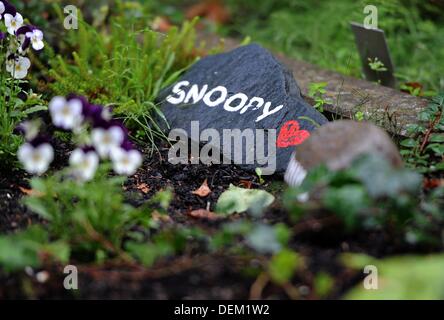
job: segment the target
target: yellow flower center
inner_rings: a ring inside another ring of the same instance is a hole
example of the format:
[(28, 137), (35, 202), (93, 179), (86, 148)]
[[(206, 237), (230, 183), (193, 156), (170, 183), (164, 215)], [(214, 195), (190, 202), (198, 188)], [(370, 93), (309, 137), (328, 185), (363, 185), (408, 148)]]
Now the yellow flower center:
[(42, 158), (40, 154), (38, 153), (34, 153), (32, 156), (32, 158), (34, 162), (38, 162), (42, 160)]
[(122, 163), (126, 166), (127, 166), (131, 163), (130, 162), (128, 158), (124, 158), (122, 161)]
[(65, 116), (69, 116), (70, 114), (70, 109), (68, 105), (65, 105), (62, 110), (62, 114)]
[(109, 134), (106, 134), (103, 139), (103, 143), (106, 145), (110, 144), (111, 142), (111, 138)]

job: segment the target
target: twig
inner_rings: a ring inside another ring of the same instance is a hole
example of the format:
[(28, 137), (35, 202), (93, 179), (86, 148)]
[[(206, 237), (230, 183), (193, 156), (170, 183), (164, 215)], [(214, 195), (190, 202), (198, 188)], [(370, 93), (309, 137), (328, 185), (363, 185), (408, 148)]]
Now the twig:
[(253, 284), (250, 289), (250, 300), (257, 300), (261, 299), (262, 295), (262, 293), (264, 289), (270, 280), (268, 274), (264, 272), (262, 272), (258, 277)]
[(300, 299), (300, 295), (299, 290), (290, 283), (287, 283), (282, 286), (282, 287), (286, 293), (289, 297), (290, 299), (294, 300), (298, 300)]
[(82, 225), (91, 239), (98, 242), (103, 245), (106, 249), (114, 253), (119, 255), (124, 261), (131, 262), (134, 260), (127, 254), (119, 248), (115, 247), (113, 243), (109, 241), (101, 234), (96, 231), (89, 222), (83, 220)]
[(425, 135), (420, 148), (419, 150), (419, 154), (421, 154), (424, 150), (428, 142), (436, 124), (440, 122), (442, 115), (442, 109), (441, 109), (438, 114), (435, 118), (431, 123), (430, 126)]

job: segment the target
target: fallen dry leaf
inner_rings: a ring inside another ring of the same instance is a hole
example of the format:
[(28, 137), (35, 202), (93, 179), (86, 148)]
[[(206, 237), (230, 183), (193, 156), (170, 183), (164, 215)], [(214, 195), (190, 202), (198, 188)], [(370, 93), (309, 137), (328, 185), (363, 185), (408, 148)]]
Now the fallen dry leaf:
[(246, 180), (240, 180), (240, 184), (245, 188), (247, 189), (251, 189), (252, 187), (252, 181)]
[[(421, 83), (415, 82), (407, 82), (403, 84), (408, 88), (415, 89), (419, 89), (419, 93), (420, 95), (423, 89), (423, 85)], [(401, 89), (401, 91), (406, 93), (410, 93), (411, 92), (407, 89)]]
[(223, 24), (227, 23), (230, 19), (230, 15), (227, 8), (223, 4), (220, 0), (207, 0), (196, 4), (192, 6), (187, 10), (186, 15), (187, 19), (191, 19), (197, 16), (204, 17), (209, 20), (218, 24)]
[(434, 189), (439, 187), (444, 186), (444, 179), (424, 179), (423, 187), (426, 189)]
[(169, 20), (168, 19), (168, 18), (161, 16), (159, 16), (155, 18), (151, 26), (152, 29), (156, 31), (158, 31), (164, 33), (168, 32), (173, 26)]
[(204, 179), (206, 180), (202, 183), (201, 187), (194, 191), (192, 193), (199, 196), (200, 197), (204, 197), (208, 196), (211, 192), (211, 190), (208, 186), (207, 179)]
[(189, 212), (188, 215), (194, 218), (201, 219), (205, 219), (212, 220), (212, 221), (220, 219), (221, 217), (213, 212), (203, 209), (198, 209)]
[(136, 186), (138, 190), (139, 190), (145, 194), (147, 194), (150, 190), (149, 186), (145, 183), (141, 183)]
[(39, 197), (43, 196), (43, 193), (30, 189), (28, 189), (23, 187), (19, 187), (20, 191), (25, 194), (29, 196), (32, 196)]

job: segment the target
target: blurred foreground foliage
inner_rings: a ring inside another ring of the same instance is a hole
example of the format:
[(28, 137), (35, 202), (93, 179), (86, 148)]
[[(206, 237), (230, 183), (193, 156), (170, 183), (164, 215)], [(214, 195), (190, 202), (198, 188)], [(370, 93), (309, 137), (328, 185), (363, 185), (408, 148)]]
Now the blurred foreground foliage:
[(361, 270), (368, 266), (375, 266), (378, 274), (373, 274), (377, 286), (377, 290), (368, 290), (361, 283), (347, 293), (344, 298), (354, 300), (440, 300), (444, 299), (444, 274), (442, 271), (444, 267), (444, 255), (440, 254), (436, 254), (427, 256), (399, 256), (382, 259), (376, 259), (368, 256), (355, 254), (344, 254), (341, 258), (342, 262), (347, 266), (354, 269)]
[[(394, 238), (403, 237), (405, 242), (412, 244), (425, 243), (441, 247), (443, 243), (441, 230), (444, 222), (444, 187), (438, 188), (426, 194), (422, 194), (422, 176), (408, 169), (399, 169), (393, 168), (384, 160), (376, 156), (369, 155), (357, 160), (351, 168), (335, 172), (331, 172), (323, 166), (311, 170), (302, 184), (299, 188), (291, 188), (286, 192), (285, 203), (294, 221), (298, 221), (313, 212), (320, 212), (337, 217), (344, 225), (347, 232), (355, 232), (359, 230), (385, 230), (391, 233)], [(309, 201), (299, 201), (307, 196)]]

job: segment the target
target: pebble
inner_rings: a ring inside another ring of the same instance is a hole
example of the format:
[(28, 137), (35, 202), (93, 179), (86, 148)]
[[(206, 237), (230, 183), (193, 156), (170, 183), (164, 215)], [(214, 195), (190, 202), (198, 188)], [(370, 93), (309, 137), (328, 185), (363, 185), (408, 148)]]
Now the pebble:
[(36, 274), (36, 280), (40, 283), (46, 283), (48, 280), (50, 276), (48, 272), (46, 271), (41, 271)]

